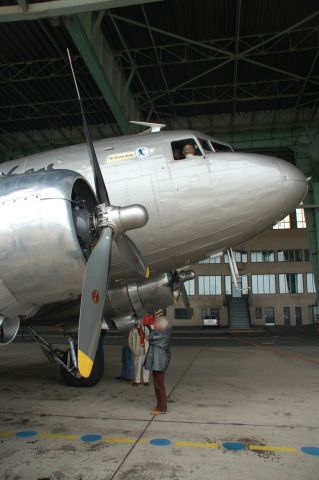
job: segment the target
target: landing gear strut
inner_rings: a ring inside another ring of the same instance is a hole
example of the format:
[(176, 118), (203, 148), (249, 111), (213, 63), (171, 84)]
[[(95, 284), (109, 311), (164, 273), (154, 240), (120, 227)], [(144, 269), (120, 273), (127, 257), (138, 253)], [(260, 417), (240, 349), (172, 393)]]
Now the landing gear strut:
[(31, 326), (26, 327), (34, 339), (40, 346), (46, 357), (52, 362), (58, 363), (60, 366), (60, 373), (65, 383), (70, 386), (79, 387), (91, 387), (97, 384), (104, 374), (104, 361), (103, 340), (103, 336), (100, 337), (99, 343), (91, 375), (86, 379), (79, 374), (77, 362), (77, 347), (74, 340), (70, 335), (68, 338), (69, 346), (65, 351), (56, 347), (48, 342), (36, 332)]

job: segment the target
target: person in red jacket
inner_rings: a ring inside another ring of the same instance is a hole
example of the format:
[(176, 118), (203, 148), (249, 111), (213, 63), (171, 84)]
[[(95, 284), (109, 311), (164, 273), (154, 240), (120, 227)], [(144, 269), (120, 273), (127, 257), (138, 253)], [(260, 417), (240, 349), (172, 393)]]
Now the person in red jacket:
[(149, 327), (150, 330), (151, 328), (154, 323), (155, 317), (156, 316), (152, 314), (148, 314), (144, 317), (143, 321), (143, 325), (147, 327)]

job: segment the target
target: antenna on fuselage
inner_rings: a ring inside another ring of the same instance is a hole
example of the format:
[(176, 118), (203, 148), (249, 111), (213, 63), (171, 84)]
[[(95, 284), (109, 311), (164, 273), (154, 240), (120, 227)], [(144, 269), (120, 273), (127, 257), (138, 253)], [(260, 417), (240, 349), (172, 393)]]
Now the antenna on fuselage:
[(143, 126), (148, 127), (148, 129), (140, 133), (142, 134), (150, 132), (151, 133), (155, 133), (160, 132), (162, 128), (166, 127), (166, 124), (153, 123), (138, 121), (130, 121), (130, 123)]

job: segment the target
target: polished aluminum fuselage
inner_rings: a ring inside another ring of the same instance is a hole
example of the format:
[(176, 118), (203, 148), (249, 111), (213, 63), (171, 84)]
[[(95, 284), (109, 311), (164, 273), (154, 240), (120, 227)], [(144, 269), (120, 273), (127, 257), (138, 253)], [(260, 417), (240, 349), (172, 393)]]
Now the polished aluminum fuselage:
[[(185, 266), (223, 249), (236, 246), (269, 228), (293, 210), (303, 198), (307, 190), (306, 179), (300, 171), (288, 162), (272, 157), (255, 154), (229, 152), (221, 153), (211, 153), (182, 160), (174, 160), (171, 145), (172, 141), (198, 136), (198, 132), (163, 132), (103, 140), (95, 143), (96, 151), (112, 205), (124, 206), (137, 203), (145, 206), (149, 214), (149, 220), (145, 227), (129, 233), (145, 257), (152, 271), (166, 271)], [(78, 172), (93, 186), (92, 172), (88, 157), (86, 145), (78, 145), (27, 157), (0, 165), (2, 172), (8, 175), (21, 174), (28, 171), (66, 169)], [(26, 230), (29, 235), (35, 234), (39, 243), (44, 242), (47, 234), (44, 228), (42, 232), (32, 230), (32, 215), (29, 202), (20, 201), (20, 208), (26, 212)], [(126, 265), (121, 262), (115, 244), (112, 259), (112, 281), (126, 280)], [(74, 281), (74, 291), (80, 295), (83, 275), (79, 274)], [(69, 254), (62, 248), (60, 253), (62, 260)], [(84, 272), (84, 262), (79, 262), (79, 272)], [(0, 224), (0, 239), (3, 232)], [(33, 279), (28, 287), (32, 289)], [(210, 138), (202, 134), (200, 138)], [(50, 256), (50, 250), (45, 255)]]

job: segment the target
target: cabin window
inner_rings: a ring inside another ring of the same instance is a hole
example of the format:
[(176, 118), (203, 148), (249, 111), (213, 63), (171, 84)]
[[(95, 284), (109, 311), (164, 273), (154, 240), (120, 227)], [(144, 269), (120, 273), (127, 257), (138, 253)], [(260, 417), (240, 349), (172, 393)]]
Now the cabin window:
[(171, 142), (173, 156), (174, 160), (181, 160), (187, 158), (191, 158), (197, 156), (203, 156), (202, 152), (198, 144), (194, 138), (188, 138), (180, 140)]
[(233, 150), (228, 146), (220, 143), (219, 143), (211, 141), (212, 147), (214, 148), (215, 152), (228, 152)]

